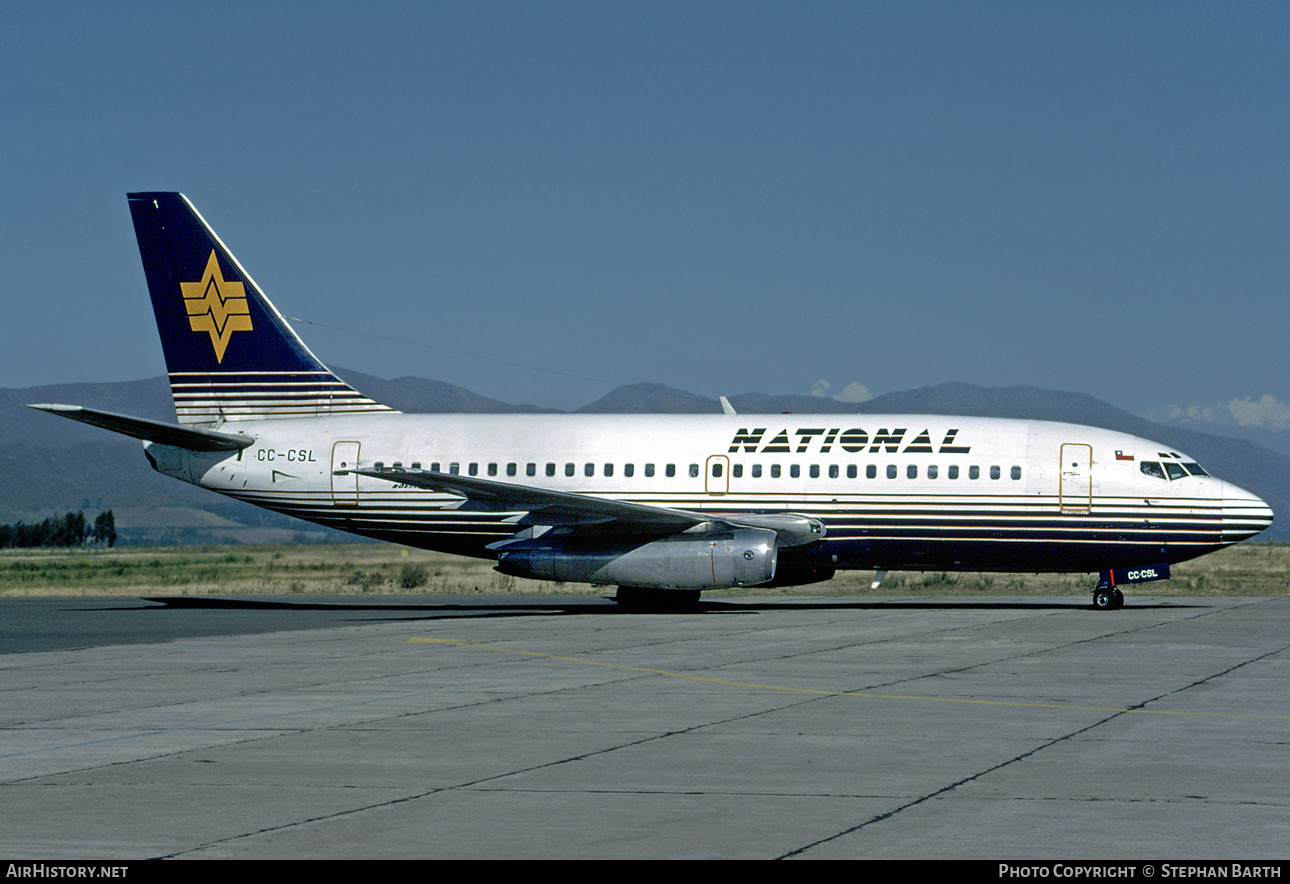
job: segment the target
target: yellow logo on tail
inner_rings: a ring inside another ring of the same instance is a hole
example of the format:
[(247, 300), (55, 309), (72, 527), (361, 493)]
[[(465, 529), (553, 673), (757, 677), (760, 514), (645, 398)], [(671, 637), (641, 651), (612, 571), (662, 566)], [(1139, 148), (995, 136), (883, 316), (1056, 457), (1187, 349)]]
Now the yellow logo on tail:
[(241, 282), (223, 280), (216, 253), (212, 250), (201, 282), (179, 283), (193, 332), (209, 332), (218, 362), (221, 362), (229, 340), (234, 331), (252, 331), (252, 324), (244, 287)]

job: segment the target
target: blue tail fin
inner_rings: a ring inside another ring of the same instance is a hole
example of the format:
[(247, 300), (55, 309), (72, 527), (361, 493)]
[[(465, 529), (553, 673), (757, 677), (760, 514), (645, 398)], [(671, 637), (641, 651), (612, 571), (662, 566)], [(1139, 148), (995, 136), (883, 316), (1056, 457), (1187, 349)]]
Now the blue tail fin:
[(393, 411), (350, 388), (315, 358), (186, 198), (177, 192), (128, 193), (128, 199), (165, 356), (179, 423), (189, 425), (209, 425), (229, 421), (350, 414)]

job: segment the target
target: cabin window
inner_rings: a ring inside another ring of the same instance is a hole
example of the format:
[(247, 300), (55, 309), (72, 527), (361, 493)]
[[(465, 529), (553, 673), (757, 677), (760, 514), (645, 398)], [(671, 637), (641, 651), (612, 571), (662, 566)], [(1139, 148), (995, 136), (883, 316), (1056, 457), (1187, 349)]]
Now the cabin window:
[(624, 465), (624, 476), (629, 478), (634, 476), (634, 464), (628, 463)]
[(699, 477), (700, 473), (700, 469), (698, 464), (690, 464), (689, 467), (689, 475), (691, 478), (695, 478)]
[(719, 462), (713, 462), (711, 466), (711, 474), (713, 478), (720, 478), (722, 475), (722, 464)]
[(518, 465), (513, 462), (509, 462), (506, 468), (506, 472), (507, 476), (515, 477), (518, 473)]
[(796, 464), (790, 465), (790, 476), (795, 479), (800, 477), (800, 466)]
[(959, 478), (959, 467), (956, 465), (949, 465), (947, 475), (950, 480), (955, 480)]
[(886, 471), (886, 475), (888, 479), (893, 479), (897, 478), (898, 470), (897, 466), (893, 464), (888, 464)]
[(811, 478), (819, 478), (820, 473), (819, 466), (815, 464), (811, 464), (809, 468), (809, 474)]
[(980, 470), (978, 466), (974, 465), (969, 467), (968, 476), (970, 480), (976, 480), (980, 478)]
[(451, 462), (449, 465), (449, 473), (453, 475), (459, 474), (460, 470), (460, 466), (459, 462)]
[(593, 477), (595, 474), (595, 468), (594, 464), (590, 463), (586, 463), (584, 466), (584, 472), (585, 476), (589, 477)]
[(471, 462), (468, 466), (468, 471), (469, 475), (474, 476), (478, 475), (479, 470), (479, 466), (477, 462)]
[(670, 478), (675, 477), (676, 473), (676, 469), (675, 464), (667, 464), (665, 468), (665, 475)]
[(546, 476), (550, 477), (554, 477), (556, 474), (556, 464), (548, 462), (545, 467), (545, 472)]
[(411, 469), (416, 470), (421, 470), (421, 462), (412, 462)]
[(866, 465), (866, 476), (868, 479), (872, 479), (876, 478), (877, 474), (877, 470), (876, 465), (872, 464)]
[(929, 465), (927, 469), (927, 478), (933, 480), (938, 478), (938, 466), (934, 465)]
[(830, 479), (834, 479), (839, 478), (839, 469), (838, 465), (834, 464), (829, 466), (828, 474)]
[(1022, 470), (1020, 466), (1014, 466), (1011, 468), (1010, 475), (1012, 480), (1021, 480)]
[(762, 465), (758, 463), (759, 464), (753, 464), (751, 468), (751, 473), (753, 478), (762, 478)]
[(496, 476), (498, 471), (498, 464), (494, 462), (487, 465), (487, 475), (492, 476)]
[(439, 462), (432, 462), (430, 468), (433, 472), (440, 472), (440, 468), (441, 466)]
[(530, 462), (526, 464), (526, 476), (531, 477), (536, 476), (536, 463)]
[(646, 477), (653, 477), (655, 474), (655, 465), (651, 463), (646, 463), (644, 469), (644, 473)]
[(770, 468), (770, 478), (780, 478), (781, 474), (781, 465), (777, 464), (772, 464)]
[(858, 470), (856, 464), (849, 464), (847, 467), (847, 478), (852, 479), (856, 479), (858, 475)]
[(743, 464), (736, 464), (732, 466), (732, 474), (734, 478), (741, 478), (743, 475)]
[(998, 480), (1001, 476), (1001, 471), (999, 465), (991, 465), (989, 472), (990, 478), (993, 480)]
[(576, 471), (576, 467), (574, 463), (568, 461), (565, 466), (565, 473), (566, 477), (573, 477)]

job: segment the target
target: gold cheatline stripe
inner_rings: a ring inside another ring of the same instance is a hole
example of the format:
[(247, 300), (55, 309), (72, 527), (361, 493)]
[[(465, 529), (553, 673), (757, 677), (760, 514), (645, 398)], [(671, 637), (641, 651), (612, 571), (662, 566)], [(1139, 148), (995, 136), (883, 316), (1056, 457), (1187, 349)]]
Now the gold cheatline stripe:
[(927, 696), (878, 694), (852, 691), (803, 688), (733, 681), (645, 667), (638, 667), (559, 655), (478, 644), (462, 640), (442, 638), (409, 638), (404, 643), (425, 643), (448, 644), (466, 648), (527, 656), (650, 674), (727, 686), (826, 696), (845, 696), (868, 699), (906, 700), (993, 706), (1058, 709), (1067, 710), (1201, 717), (1290, 720), (1290, 716), (1270, 715), (1195, 712), (1115, 707), (1102, 707), (1067, 704), (982, 700)]

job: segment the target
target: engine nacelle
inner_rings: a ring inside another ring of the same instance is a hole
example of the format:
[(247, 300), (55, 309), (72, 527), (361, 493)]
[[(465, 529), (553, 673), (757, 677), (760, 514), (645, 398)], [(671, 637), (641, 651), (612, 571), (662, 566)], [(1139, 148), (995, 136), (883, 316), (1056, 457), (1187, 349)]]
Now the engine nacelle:
[(698, 534), (681, 533), (653, 541), (635, 542), (620, 540), (563, 539), (541, 540), (501, 551), (497, 570), (505, 574), (538, 579), (647, 588), (696, 590), (758, 585), (772, 580), (775, 575), (778, 552), (775, 531), (755, 528), (739, 528), (732, 531), (715, 531)]

